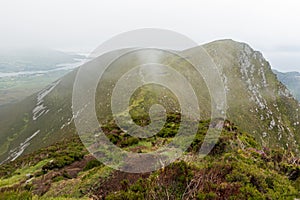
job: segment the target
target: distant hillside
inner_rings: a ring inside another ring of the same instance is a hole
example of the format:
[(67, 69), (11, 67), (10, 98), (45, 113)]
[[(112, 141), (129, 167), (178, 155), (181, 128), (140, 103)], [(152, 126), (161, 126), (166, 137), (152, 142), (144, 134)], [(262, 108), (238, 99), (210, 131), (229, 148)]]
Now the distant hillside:
[(300, 101), (300, 73), (298, 72), (285, 72), (287, 73), (280, 72), (276, 70), (273, 70), (273, 71), (277, 76), (280, 81), (289, 89), (295, 98), (299, 101)]
[(85, 61), (86, 57), (78, 54), (71, 54), (53, 50), (43, 49), (28, 49), (24, 50), (7, 51), (7, 52), (0, 51), (0, 106), (5, 104), (18, 102), (31, 95), (41, 90), (45, 87), (68, 73), (80, 65)]
[(58, 64), (76, 62), (76, 59), (81, 59), (85, 57), (83, 56), (72, 54), (66, 53), (59, 51), (49, 49), (41, 48), (34, 48), (30, 49), (24, 49), (10, 50), (4, 51), (6, 50), (0, 50), (0, 72), (4, 73), (11, 72), (31, 71), (44, 70), (56, 69)]

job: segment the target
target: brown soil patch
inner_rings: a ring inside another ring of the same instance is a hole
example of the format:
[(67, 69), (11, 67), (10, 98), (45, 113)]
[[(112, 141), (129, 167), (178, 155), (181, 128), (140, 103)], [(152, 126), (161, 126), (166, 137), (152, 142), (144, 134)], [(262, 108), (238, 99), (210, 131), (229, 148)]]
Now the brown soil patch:
[(61, 169), (53, 170), (42, 176), (33, 180), (33, 193), (38, 195), (42, 195), (46, 193), (50, 188), (54, 178), (60, 176), (71, 178), (76, 178), (79, 172), (81, 172), (88, 162), (95, 159), (92, 155), (86, 155), (82, 160), (78, 161), (75, 162), (70, 165), (66, 166)]
[[(150, 173), (137, 174), (135, 173), (128, 173), (120, 171), (114, 171), (111, 176), (104, 180), (104, 181), (100, 186), (95, 194), (99, 199), (103, 199), (109, 194), (117, 191), (124, 190), (129, 186), (135, 183), (139, 178), (143, 178), (144, 179), (149, 177)], [(128, 185), (123, 184), (125, 179)]]

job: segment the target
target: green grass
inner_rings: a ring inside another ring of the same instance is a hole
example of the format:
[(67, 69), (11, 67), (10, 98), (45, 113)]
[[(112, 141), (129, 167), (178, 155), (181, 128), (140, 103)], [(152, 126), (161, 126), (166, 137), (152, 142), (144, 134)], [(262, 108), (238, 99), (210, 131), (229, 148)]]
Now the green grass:
[(0, 199), (1, 200), (80, 200), (78, 199), (86, 200), (90, 200), (90, 198), (86, 197), (77, 198), (63, 197), (41, 197), (36, 195), (32, 195), (30, 192), (26, 191), (13, 191), (15, 192), (9, 191), (11, 192), (5, 192), (1, 194)]
[(9, 178), (1, 178), (0, 181), (0, 187), (8, 187), (13, 186), (13, 185), (18, 183), (23, 180), (26, 180), (26, 174), (30, 174), (32, 175), (40, 170), (41, 170), (42, 166), (44, 166), (48, 161), (49, 163), (49, 159), (47, 159), (40, 161), (40, 162), (33, 166), (25, 166), (16, 170)]
[(28, 113), (25, 113), (23, 118), (22, 125), (18, 131), (18, 132), (13, 133), (12, 135), (8, 137), (4, 143), (0, 146), (0, 156), (6, 153), (8, 150), (11, 143), (12, 142), (28, 127), (29, 116)]
[(44, 196), (44, 198), (60, 197), (69, 198), (84, 198), (86, 194), (89, 194), (91, 189), (95, 187), (98, 187), (98, 182), (99, 180), (108, 178), (110, 174), (114, 171), (110, 168), (105, 166), (100, 166), (102, 167), (96, 167), (87, 171), (83, 171), (79, 173), (77, 178), (64, 180), (57, 182), (53, 183), (50, 189)]
[[(254, 137), (242, 131), (235, 125), (227, 121), (219, 140), (209, 155), (202, 159), (198, 157), (197, 151), (202, 143), (206, 131), (209, 124), (209, 120), (199, 122), (199, 130), (191, 147), (180, 159), (162, 169), (151, 173), (143, 178), (143, 174), (138, 174), (139, 178), (132, 181), (132, 175), (121, 175), (114, 170), (108, 167), (103, 165), (96, 160), (89, 161), (80, 173), (74, 178), (69, 177), (65, 178), (61, 175), (53, 178), (49, 190), (42, 196), (33, 195), (31, 192), (21, 192), (27, 188), (23, 185), (18, 186), (7, 193), (0, 193), (8, 198), (20, 199), (20, 194), (24, 194), (24, 197), (28, 196), (33, 199), (80, 199), (85, 198), (91, 195), (99, 195), (97, 192), (114, 178), (120, 176), (117, 180), (113, 179), (112, 184), (117, 186), (109, 189), (109, 194), (105, 194), (107, 199), (151, 199), (155, 198), (162, 199), (181, 199), (183, 196), (191, 198), (206, 199), (213, 199), (221, 195), (225, 198), (238, 199), (291, 199), (300, 196), (299, 184), (300, 177), (294, 180), (289, 180), (289, 176), (298, 170), (300, 166), (288, 164), (288, 160), (293, 158), (293, 154), (283, 150), (277, 149), (270, 149), (264, 148), (256, 141)], [(48, 164), (50, 159), (54, 160), (65, 157), (73, 157), (76, 153), (82, 152), (82, 145), (78, 138), (61, 142), (40, 151), (34, 154), (23, 157), (9, 164), (17, 168), (9, 177), (1, 179), (0, 188), (12, 186), (25, 180), (25, 175), (29, 173), (33, 174), (40, 171)], [(166, 139), (170, 140), (173, 138), (164, 138), (156, 137), (156, 139), (141, 140), (137, 143), (125, 148), (127, 151), (131, 148), (146, 147), (150, 150), (153, 146), (152, 142), (159, 142)], [(59, 168), (44, 170), (45, 176), (50, 172), (59, 170)], [(71, 162), (64, 163), (62, 167), (67, 166), (76, 160), (69, 161)], [(40, 157), (46, 153), (49, 155), (45, 157)], [(121, 189), (117, 185), (121, 185)], [(186, 187), (190, 184), (190, 188)], [(35, 187), (33, 184), (31, 188)]]
[(74, 198), (68, 197), (45, 197), (33, 196), (32, 200), (91, 200), (91, 198), (87, 197)]
[[(111, 199), (134, 198), (181, 199), (185, 191), (189, 191), (190, 198), (214, 199), (217, 195), (234, 199), (286, 199), (299, 197), (299, 177), (294, 181), (290, 177), (300, 166), (290, 166), (289, 159), (294, 158), (292, 153), (281, 148), (292, 140), (285, 127), (281, 141), (277, 139), (278, 128), (269, 130), (270, 119), (261, 120), (259, 115), (266, 114), (266, 110), (254, 110), (259, 107), (251, 100), (245, 81), (241, 79), (240, 65), (238, 57), (243, 50), (242, 45), (229, 42), (219, 42), (206, 46), (208, 51), (215, 51), (221, 57), (213, 57), (217, 63), (221, 63), (223, 72), (227, 76), (229, 90), (227, 98), (229, 104), (227, 117), (238, 124), (240, 128), (231, 123), (223, 130), (218, 142), (208, 156), (203, 159), (198, 158), (197, 153), (203, 142), (210, 120), (204, 120), (210, 117), (208, 92), (203, 84), (188, 66), (177, 63), (177, 69), (185, 75), (190, 75), (191, 82), (200, 101), (203, 120), (199, 124), (199, 129), (191, 146), (181, 159), (173, 164), (136, 181), (132, 181), (126, 188), (113, 188), (108, 195)], [(21, 135), (25, 137), (32, 133), (32, 129), (41, 128), (41, 134), (29, 148), (28, 153), (59, 140), (63, 141), (38, 152), (34, 155), (24, 156), (16, 161), (0, 167), (0, 173), (3, 181), (3, 187), (11, 186), (13, 182), (17, 183), (24, 179), (20, 175), (26, 173), (20, 169), (30, 163), (33, 167), (43, 160), (52, 159), (54, 164), (45, 163), (41, 168), (45, 174), (60, 170), (80, 159), (87, 153), (77, 137), (76, 141), (62, 139), (68, 138), (76, 132), (73, 124), (65, 129), (60, 129), (61, 123), (71, 117), (71, 87), (74, 77), (74, 73), (63, 79), (61, 84), (46, 97), (44, 102), (51, 110), (45, 118), (41, 117), (37, 123), (27, 122), (31, 123)], [(179, 104), (168, 91), (150, 86), (137, 90), (130, 101), (130, 113), (136, 123), (142, 125), (146, 125), (150, 122), (147, 111), (152, 103), (159, 103), (164, 105), (169, 115), (164, 128), (157, 136), (149, 139), (137, 139), (123, 133), (113, 125), (109, 118), (110, 107), (105, 105), (110, 102), (110, 98), (100, 94), (110, 94), (113, 83), (123, 72), (118, 72), (120, 66), (108, 70), (108, 77), (99, 84), (98, 91), (103, 91), (96, 94), (96, 111), (104, 115), (99, 117), (99, 121), (109, 120), (108, 126), (104, 128), (106, 133), (113, 143), (127, 150), (142, 148), (142, 152), (147, 152), (155, 148), (163, 147), (163, 140), (169, 142), (176, 133), (179, 118), (171, 111)], [(266, 61), (259, 62), (251, 55), (256, 52), (250, 52), (249, 60), (255, 67), (253, 75), (253, 84), (261, 85), (260, 69), (265, 70), (269, 88), (258, 87), (262, 96), (266, 101), (275, 119), (281, 117), (282, 121), (275, 124), (287, 126), (295, 133), (299, 132), (300, 128), (291, 126), (296, 119), (298, 103), (294, 100), (277, 94), (285, 88), (271, 72)], [(79, 173), (78, 177), (65, 179), (59, 178), (55, 179), (45, 197), (78, 198), (97, 193), (106, 181), (113, 177), (115, 171), (102, 166), (92, 165)], [(0, 133), (13, 142), (17, 143), (22, 142), (19, 138), (11, 137), (10, 133), (19, 133), (25, 123), (22, 109), (22, 116), (18, 113), (23, 104), (19, 104), (11, 108), (18, 114), (12, 115), (6, 115), (0, 112), (2, 119), (19, 117), (17, 122), (7, 128), (6, 123), (0, 121)], [(29, 113), (36, 104), (30, 101), (25, 104), (30, 109), (23, 113)], [(268, 130), (268, 137), (262, 138), (262, 132)], [(167, 100), (162, 100), (160, 94), (171, 97)], [(300, 141), (300, 134), (294, 134), (296, 140)], [(124, 62), (126, 70), (131, 62)], [(108, 152), (112, 158), (117, 157), (112, 152)], [(274, 107), (275, 102), (278, 106), (278, 110)], [(194, 187), (187, 188), (187, 183)], [(128, 175), (128, 180), (134, 175)], [(119, 180), (113, 183), (119, 185)], [(264, 148), (266, 144), (270, 149)], [(266, 65), (261, 67), (262, 62)], [(122, 181), (127, 182), (125, 177)], [(61, 108), (62, 112), (57, 114)], [(108, 110), (101, 110), (103, 107)], [(189, 131), (188, 126), (185, 131)]]

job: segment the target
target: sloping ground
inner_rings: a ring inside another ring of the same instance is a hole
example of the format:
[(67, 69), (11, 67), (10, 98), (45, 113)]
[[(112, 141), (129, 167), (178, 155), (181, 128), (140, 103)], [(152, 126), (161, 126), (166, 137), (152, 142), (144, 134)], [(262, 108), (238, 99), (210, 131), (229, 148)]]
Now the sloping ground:
[[(179, 160), (160, 170), (151, 173), (139, 174), (130, 174), (110, 169), (93, 158), (85, 149), (77, 137), (65, 140), (31, 154), (19, 158), (12, 162), (0, 166), (0, 199), (102, 199), (293, 199), (300, 196), (300, 160), (287, 150), (271, 149), (263, 147), (250, 135), (239, 130), (237, 126), (227, 121), (218, 143), (207, 157), (201, 159), (196, 155), (209, 125), (209, 121), (200, 121), (199, 130), (187, 153)], [(151, 150), (162, 145), (159, 141), (172, 139), (170, 135), (161, 134), (157, 138), (151, 141), (138, 140), (131, 143), (123, 142), (128, 140), (126, 136), (118, 138), (114, 143), (130, 151), (134, 151), (138, 149), (142, 152)], [(112, 127), (105, 130), (107, 135), (113, 134), (118, 135), (119, 131)]]
[[(300, 133), (300, 113), (299, 104), (290, 94), (286, 87), (278, 81), (269, 64), (263, 57), (262, 54), (252, 49), (247, 45), (229, 40), (222, 40), (203, 45), (214, 60), (218, 67), (222, 76), (226, 89), (228, 106), (227, 117), (233, 122), (239, 124), (242, 129), (247, 131), (252, 135), (254, 135), (259, 143), (265, 146), (276, 147), (281, 147), (299, 152)], [(40, 92), (18, 103), (6, 106), (0, 107), (0, 162), (12, 160), (17, 156), (27, 154), (66, 138), (74, 136), (75, 131), (74, 120), (75, 115), (72, 114), (72, 91), (76, 70), (64, 76), (59, 82), (54, 83)], [(108, 116), (112, 113), (110, 107), (105, 107), (110, 101), (111, 92), (115, 82), (130, 66), (138, 66), (137, 59), (132, 59), (128, 58), (128, 62), (121, 65), (113, 66), (107, 71), (106, 76), (99, 85), (96, 99), (97, 107), (96, 105), (97, 116)], [(175, 66), (178, 71), (191, 80), (200, 104), (201, 114), (204, 120), (210, 117), (210, 99), (202, 77), (194, 71), (192, 66), (187, 66), (180, 61), (175, 61)], [(172, 97), (167, 95), (170, 99), (166, 104), (166, 109), (175, 107)], [(24, 146), (21, 144), (38, 131), (40, 132)], [(182, 53), (187, 56), (196, 53), (192, 48)], [(108, 110), (99, 110), (102, 106)], [(163, 101), (159, 103), (165, 103), (165, 99)], [(112, 56), (108, 54), (107, 57)]]
[(247, 130), (250, 134), (255, 136), (258, 141), (265, 146), (279, 146), (299, 152), (299, 134), (300, 130), (299, 121), (299, 102), (295, 100), (288, 89), (280, 82), (272, 71), (270, 65), (260, 52), (254, 50), (247, 44), (235, 42), (231, 40), (222, 40), (203, 45), (218, 66), (225, 82), (226, 88), (228, 107), (227, 118), (240, 125), (243, 130)]

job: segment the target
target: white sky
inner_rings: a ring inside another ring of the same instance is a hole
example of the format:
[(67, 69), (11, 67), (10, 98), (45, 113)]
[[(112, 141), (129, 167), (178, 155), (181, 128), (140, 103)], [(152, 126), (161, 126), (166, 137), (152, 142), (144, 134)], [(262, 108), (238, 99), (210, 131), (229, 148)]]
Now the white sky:
[(109, 0), (105, 1), (97, 0), (0, 0), (0, 48), (14, 48), (21, 47), (42, 46), (71, 51), (91, 51), (107, 39), (119, 33), (139, 28), (166, 28), (184, 34), (200, 44), (218, 39), (229, 38), (248, 43), (255, 49), (261, 51), (270, 62), (273, 67), (282, 71), (300, 70), (300, 0), (286, 0), (282, 1), (270, 0), (202, 0), (128, 0)]

